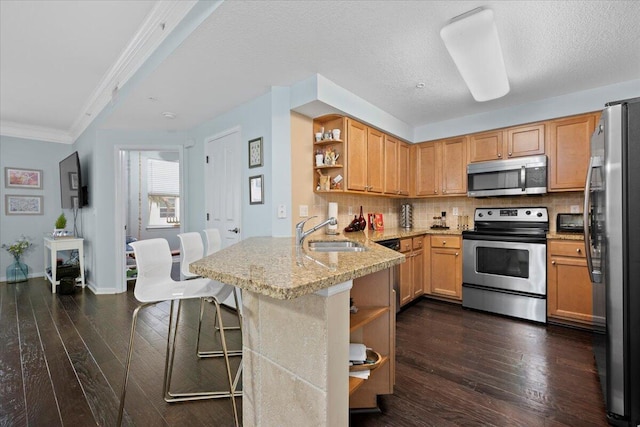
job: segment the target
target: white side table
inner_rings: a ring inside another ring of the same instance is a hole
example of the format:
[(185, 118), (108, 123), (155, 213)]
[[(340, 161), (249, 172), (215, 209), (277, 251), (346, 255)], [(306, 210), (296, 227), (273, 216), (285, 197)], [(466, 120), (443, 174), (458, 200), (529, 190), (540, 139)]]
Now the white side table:
[[(50, 280), (52, 288), (52, 293), (56, 293), (56, 287), (59, 283), (59, 280), (55, 280), (57, 267), (57, 252), (61, 251), (74, 250), (78, 251), (81, 285), (85, 287), (84, 265), (83, 246), (83, 238), (62, 238), (56, 239), (45, 237), (44, 240), (44, 254), (45, 280)], [(47, 274), (47, 267), (51, 266), (51, 272)]]

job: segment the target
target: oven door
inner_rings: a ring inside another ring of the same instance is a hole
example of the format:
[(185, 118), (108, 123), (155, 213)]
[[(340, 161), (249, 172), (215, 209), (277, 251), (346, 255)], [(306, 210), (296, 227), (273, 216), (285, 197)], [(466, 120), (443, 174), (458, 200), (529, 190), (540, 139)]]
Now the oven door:
[(463, 239), (463, 283), (503, 290), (546, 296), (546, 243), (516, 242), (512, 241), (472, 239), (467, 238)]

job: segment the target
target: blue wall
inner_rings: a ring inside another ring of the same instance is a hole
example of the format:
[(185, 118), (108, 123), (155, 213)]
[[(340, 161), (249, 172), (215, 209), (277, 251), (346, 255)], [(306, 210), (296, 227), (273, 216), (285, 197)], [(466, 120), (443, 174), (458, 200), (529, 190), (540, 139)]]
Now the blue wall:
[[(37, 141), (12, 137), (0, 136), (0, 169), (3, 175), (0, 185), (1, 212), (0, 217), (0, 243), (11, 244), (23, 234), (35, 245), (22, 259), (29, 267), (29, 276), (40, 276), (44, 273), (43, 239), (44, 235), (53, 231), (55, 220), (62, 213), (60, 195), (59, 162), (74, 151), (72, 145)], [(5, 167), (11, 167), (42, 170), (43, 189), (18, 189), (5, 187)], [(38, 196), (43, 196), (43, 215), (5, 215), (5, 198), (7, 194)], [(6, 267), (13, 262), (13, 257), (3, 249), (0, 254), (0, 282), (5, 280)], [(67, 230), (73, 230), (73, 225), (71, 211), (64, 211), (67, 218)]]

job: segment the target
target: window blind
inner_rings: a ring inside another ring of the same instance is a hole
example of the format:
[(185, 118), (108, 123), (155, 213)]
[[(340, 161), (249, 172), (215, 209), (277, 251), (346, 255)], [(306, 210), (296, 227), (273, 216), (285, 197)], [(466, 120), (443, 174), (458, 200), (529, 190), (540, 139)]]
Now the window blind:
[(148, 169), (148, 195), (165, 196), (173, 196), (178, 197), (180, 188), (179, 169), (179, 163), (156, 159), (148, 159), (147, 163)]

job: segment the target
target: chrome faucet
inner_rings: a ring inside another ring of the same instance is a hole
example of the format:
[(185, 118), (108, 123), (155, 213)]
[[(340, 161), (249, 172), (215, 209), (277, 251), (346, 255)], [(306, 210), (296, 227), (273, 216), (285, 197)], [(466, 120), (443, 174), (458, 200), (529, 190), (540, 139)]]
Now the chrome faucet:
[(304, 232), (304, 224), (311, 219), (318, 216), (313, 216), (296, 224), (296, 246), (302, 246), (304, 240), (308, 235), (325, 226), (330, 225), (337, 225), (337, 221), (335, 217), (331, 217), (319, 224)]

